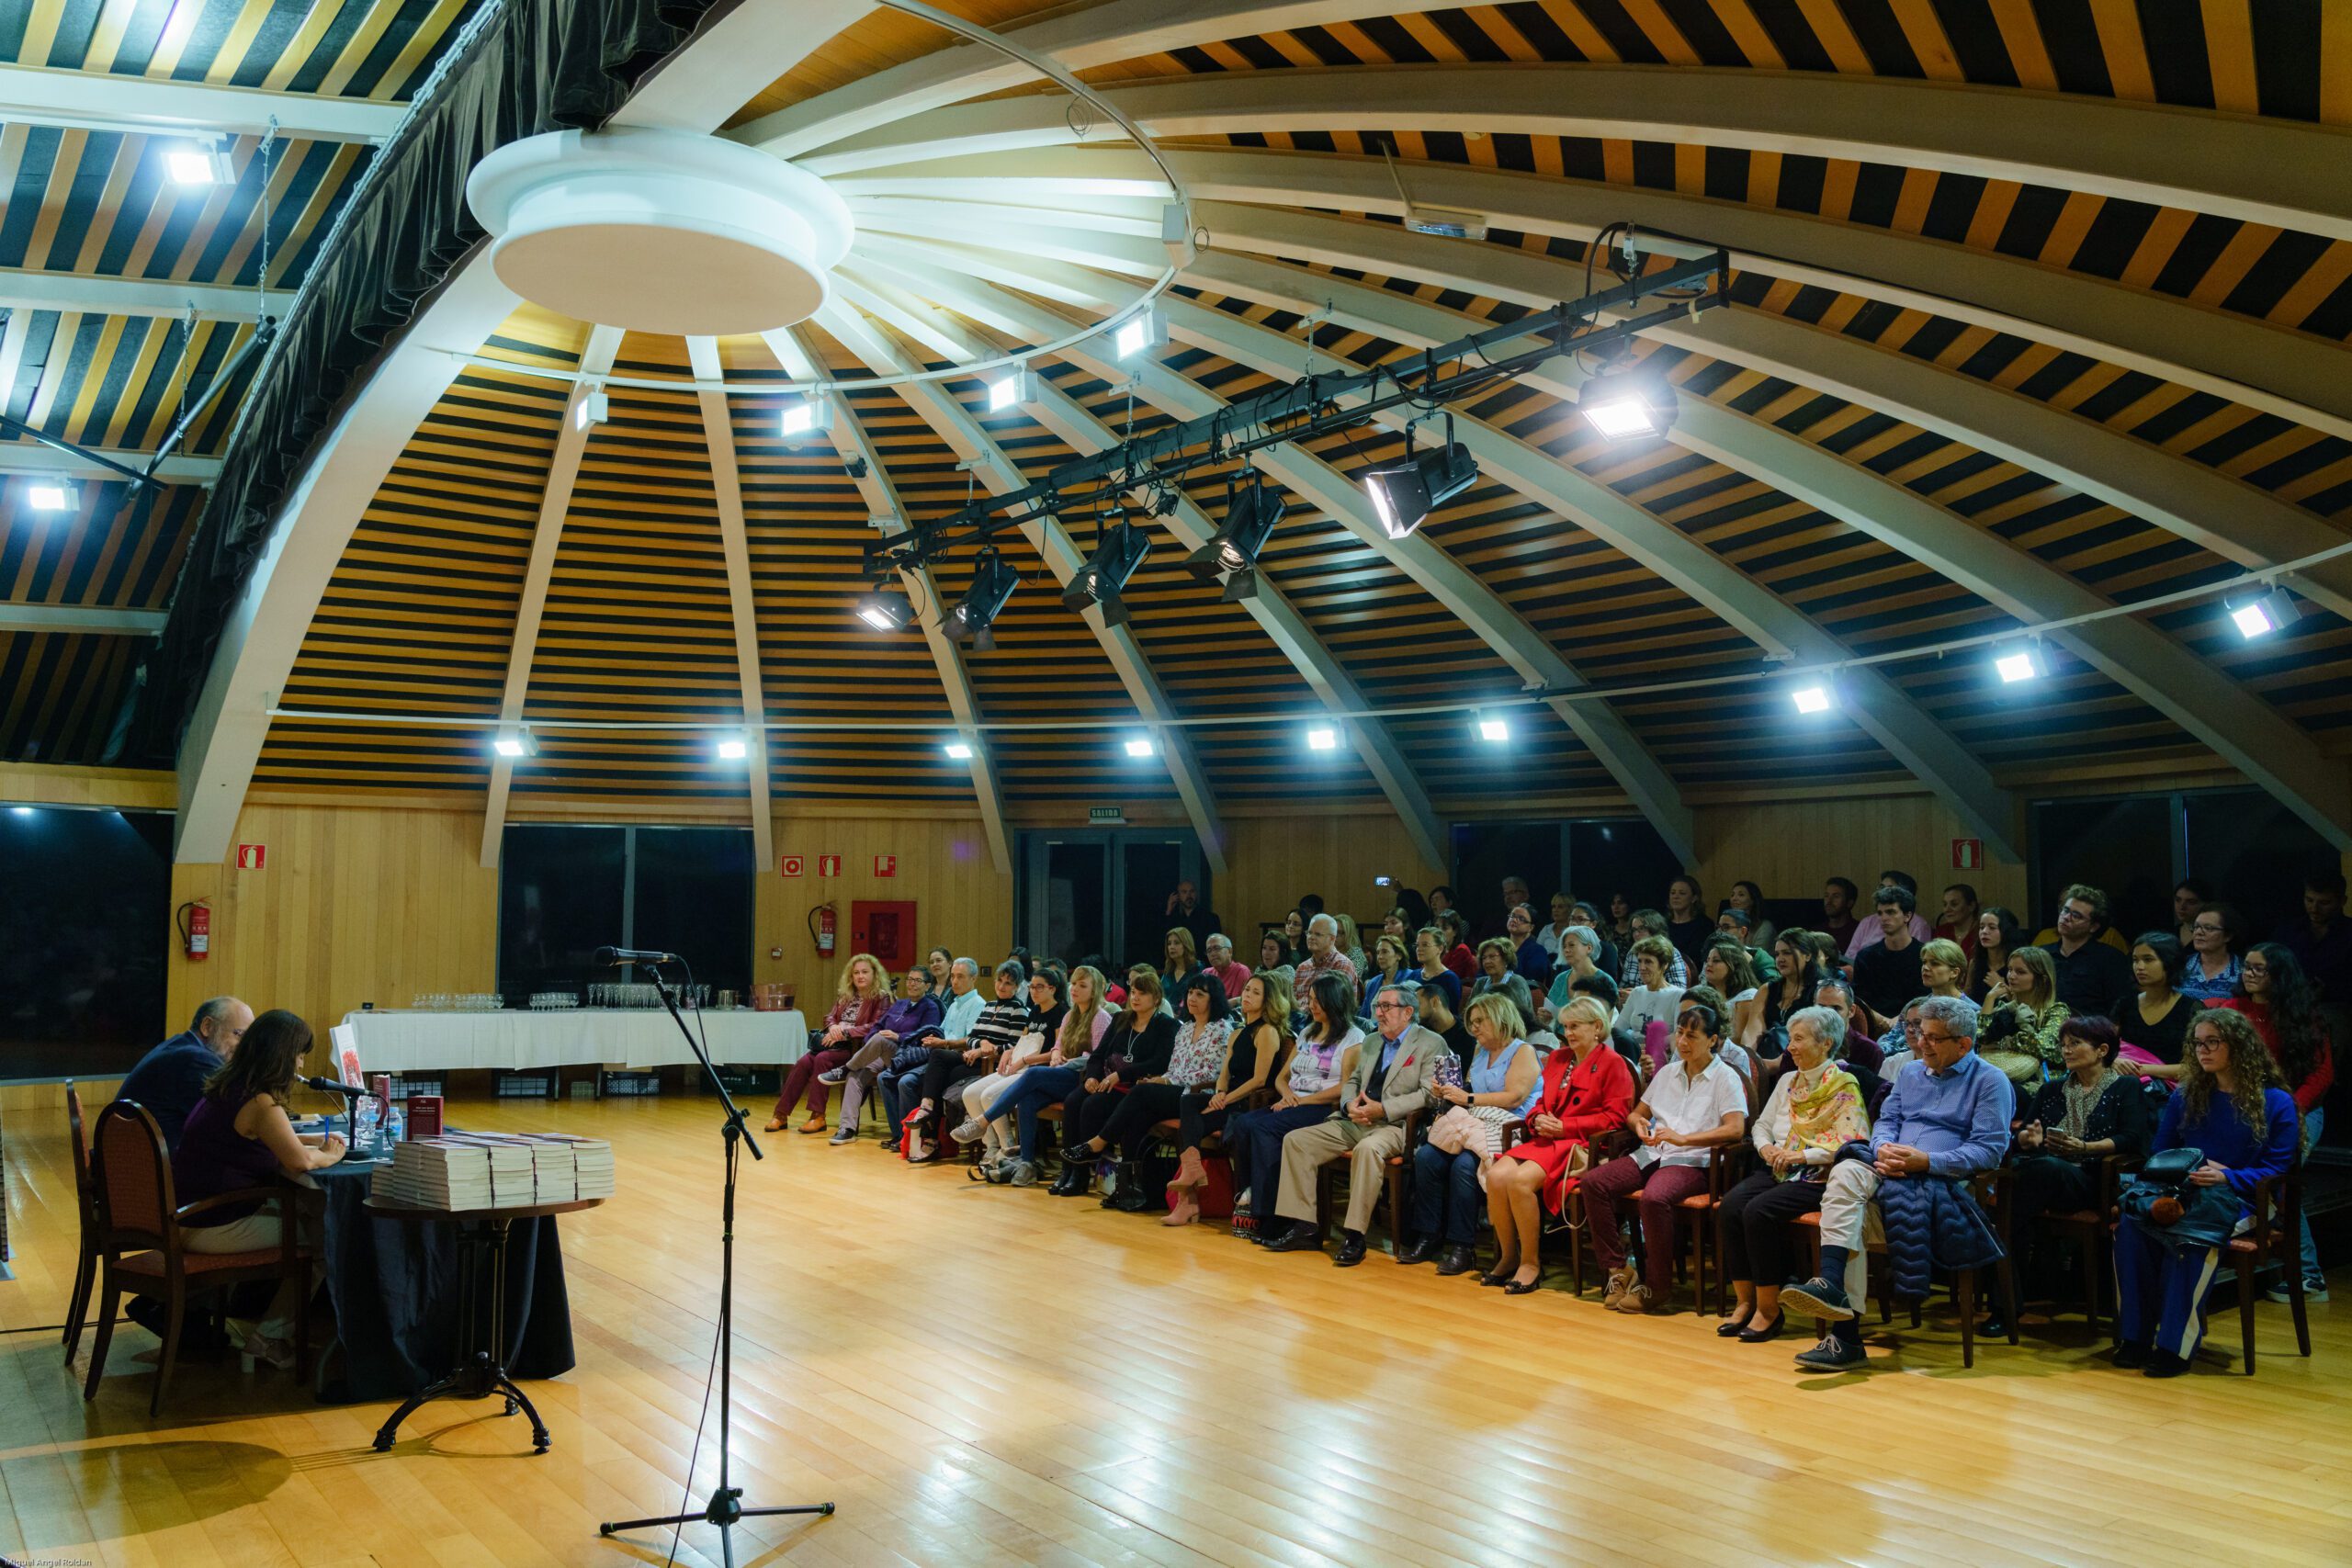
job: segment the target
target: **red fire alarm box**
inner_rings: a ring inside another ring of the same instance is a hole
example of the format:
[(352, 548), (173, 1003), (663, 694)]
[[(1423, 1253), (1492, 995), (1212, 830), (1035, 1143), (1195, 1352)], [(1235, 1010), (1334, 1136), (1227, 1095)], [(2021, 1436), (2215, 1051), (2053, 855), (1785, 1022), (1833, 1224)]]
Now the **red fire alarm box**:
[(916, 945), (916, 901), (854, 901), (851, 909), (851, 952), (871, 953), (889, 968), (901, 969), (914, 964), (919, 956)]

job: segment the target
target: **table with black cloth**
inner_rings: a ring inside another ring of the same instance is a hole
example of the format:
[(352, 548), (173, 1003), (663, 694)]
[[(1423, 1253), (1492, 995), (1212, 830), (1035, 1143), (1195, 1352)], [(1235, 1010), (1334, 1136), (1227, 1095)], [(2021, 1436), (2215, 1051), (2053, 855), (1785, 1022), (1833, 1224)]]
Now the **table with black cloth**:
[[(322, 1253), (326, 1285), (337, 1322), (337, 1343), (319, 1362), (316, 1392), (321, 1400), (361, 1402), (406, 1399), (447, 1375), (459, 1345), (457, 1226), (449, 1223), (418, 1223), (378, 1216), (366, 1210), (373, 1163), (348, 1161), (311, 1172), (325, 1200)], [(514, 1223), (506, 1244), (504, 1366), (519, 1381), (560, 1376), (576, 1364), (556, 1219), (548, 1216)]]

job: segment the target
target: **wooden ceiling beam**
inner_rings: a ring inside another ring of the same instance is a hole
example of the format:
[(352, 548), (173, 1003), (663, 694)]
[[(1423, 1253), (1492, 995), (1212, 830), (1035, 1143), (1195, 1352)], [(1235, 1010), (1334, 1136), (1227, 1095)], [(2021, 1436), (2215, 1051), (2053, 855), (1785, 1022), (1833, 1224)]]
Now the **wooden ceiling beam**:
[(725, 376), (715, 338), (689, 336), (685, 341), (700, 412), (729, 590), (730, 621), (738, 662), (744, 739), (747, 744), (746, 774), (756, 860), (763, 876), (774, 860), (771, 766), (756, 604), (751, 583), (749, 548), (740, 473), (728, 397), (716, 388)]
[(288, 140), (371, 144), (388, 141), (409, 107), (405, 103), (333, 97), (309, 92), (279, 91), (102, 72), (0, 63), (0, 120), (96, 130), (198, 138), (221, 134), (262, 136), (272, 129)]
[(293, 296), (281, 290), (259, 295), (255, 290), (218, 284), (203, 284), (79, 274), (0, 269), (0, 310), (90, 313), (113, 316), (183, 319), (192, 310), (198, 320), (252, 321), (265, 313), (282, 318), (291, 306)]

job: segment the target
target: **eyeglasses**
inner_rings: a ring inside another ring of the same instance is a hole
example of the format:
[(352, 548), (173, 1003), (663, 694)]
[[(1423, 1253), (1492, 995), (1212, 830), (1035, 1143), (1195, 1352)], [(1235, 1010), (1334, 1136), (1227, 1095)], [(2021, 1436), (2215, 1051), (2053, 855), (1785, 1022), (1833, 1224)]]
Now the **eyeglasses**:
[(2211, 923), (2198, 921), (2191, 926), (2192, 932), (2203, 934), (2216, 934), (2223, 932), (2226, 929), (2222, 924), (2216, 922)]
[(1374, 1004), (1375, 1010), (1412, 1010), (1413, 1004), (1400, 1001), (1381, 1001)]

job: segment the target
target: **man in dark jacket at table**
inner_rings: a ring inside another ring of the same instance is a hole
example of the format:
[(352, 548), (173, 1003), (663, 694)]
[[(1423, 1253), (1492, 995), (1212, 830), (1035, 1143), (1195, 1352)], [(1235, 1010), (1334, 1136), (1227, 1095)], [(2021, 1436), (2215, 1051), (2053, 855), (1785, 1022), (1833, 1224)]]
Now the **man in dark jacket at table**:
[(234, 997), (217, 997), (200, 1004), (188, 1029), (152, 1049), (123, 1080), (115, 1098), (137, 1102), (153, 1116), (170, 1150), (176, 1152), (187, 1117), (202, 1097), (204, 1081), (232, 1055), (254, 1016), (249, 1006)]

